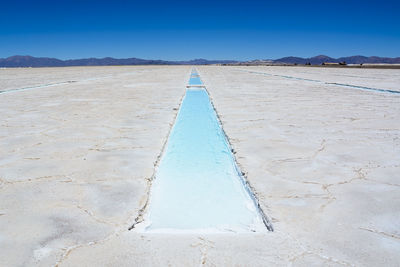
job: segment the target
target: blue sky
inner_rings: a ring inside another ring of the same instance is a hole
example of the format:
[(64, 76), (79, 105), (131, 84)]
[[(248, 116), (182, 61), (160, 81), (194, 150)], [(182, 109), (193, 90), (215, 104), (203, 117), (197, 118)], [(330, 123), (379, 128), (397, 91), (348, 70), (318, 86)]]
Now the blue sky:
[(64, 59), (111, 56), (119, 58), (134, 57), (151, 59), (182, 60), (197, 58), (218, 59), (273, 59), (285, 56), (299, 56), (306, 57), (324, 54), (334, 57), (355, 55), (400, 57), (400, 1), (357, 1), (353, 0), (267, 1), (216, 1), (145, 1), (89, 1), (64, 0), (52, 1), (12, 1), (2, 0), (0, 11), (0, 57), (7, 57), (13, 55), (27, 55), (53, 57)]

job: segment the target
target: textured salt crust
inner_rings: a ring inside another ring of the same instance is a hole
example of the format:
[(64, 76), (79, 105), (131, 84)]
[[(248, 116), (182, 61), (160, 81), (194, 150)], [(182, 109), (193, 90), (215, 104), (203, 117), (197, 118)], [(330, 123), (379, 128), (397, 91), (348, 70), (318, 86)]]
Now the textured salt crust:
[[(238, 234), (232, 233), (215, 234), (137, 233), (127, 230), (148, 197), (148, 182), (154, 171), (154, 164), (167, 137), (191, 69), (186, 66), (137, 66), (133, 67), (86, 67), (13, 69), (1, 70), (0, 90), (110, 75), (108, 79), (74, 83), (1, 95), (0, 106), (2, 117), (0, 144), (1, 157), (0, 176), (0, 260), (4, 266), (255, 266), (397, 266), (400, 261), (400, 227), (398, 218), (400, 203), (399, 166), (400, 141), (398, 121), (400, 116), (400, 98), (398, 94), (381, 93), (273, 76), (256, 75), (225, 66), (200, 66), (199, 71), (220, 117), (240, 167), (274, 225), (274, 232)], [(399, 91), (400, 70), (287, 67), (240, 67), (244, 69), (308, 79)]]
[(280, 77), (290, 79), (320, 83), (324, 83), (322, 84), (337, 86), (348, 87), (356, 89), (371, 91), (377, 92), (386, 93), (400, 94), (400, 90), (392, 90), (388, 89), (376, 88), (366, 86), (349, 84), (345, 83), (331, 82), (327, 82), (320, 80), (311, 79), (285, 75), (277, 74), (272, 74), (270, 73), (253, 71), (241, 70), (249, 73), (256, 74), (271, 76)]
[[(126, 72), (124, 73), (117, 73), (109, 75), (104, 75), (104, 74), (100, 76), (88, 78), (82, 77), (77, 77), (78, 79), (77, 80), (73, 80), (61, 81), (49, 83), (39, 84), (31, 86), (26, 86), (15, 88), (7, 88), (7, 82), (5, 87), (1, 86), (0, 87), (0, 94), (17, 92), (29, 90), (33, 89), (37, 89), (49, 87), (65, 85), (71, 84), (79, 82), (90, 82), (98, 80), (112, 78), (116, 75), (120, 77), (129, 75), (133, 75), (137, 73), (138, 72)], [(0, 79), (0, 83), (5, 82)], [(87, 70), (83, 71), (84, 72)]]
[(5, 93), (10, 93), (15, 92), (28, 90), (40, 88), (52, 87), (53, 86), (64, 85), (76, 82), (77, 81), (65, 81), (67, 82), (62, 82), (47, 84), (42, 85), (34, 86), (19, 88), (4, 90), (0, 91), (0, 94)]

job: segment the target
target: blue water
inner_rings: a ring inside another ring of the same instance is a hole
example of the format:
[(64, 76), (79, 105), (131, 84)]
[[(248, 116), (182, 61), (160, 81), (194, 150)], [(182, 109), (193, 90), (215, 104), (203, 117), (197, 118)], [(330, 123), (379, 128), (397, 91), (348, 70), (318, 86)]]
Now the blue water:
[(199, 76), (193, 75), (192, 74), (189, 80), (189, 85), (201, 85), (203, 84)]
[(226, 139), (206, 91), (202, 90), (188, 89), (182, 103), (174, 126), (170, 134), (166, 148), (158, 167), (152, 187), (146, 222), (146, 231), (182, 230), (241, 231), (252, 231), (265, 229), (262, 217), (251, 195), (239, 175), (237, 167)]
[(189, 85), (203, 85), (202, 81), (201, 80), (199, 75), (196, 70), (192, 70), (189, 81)]

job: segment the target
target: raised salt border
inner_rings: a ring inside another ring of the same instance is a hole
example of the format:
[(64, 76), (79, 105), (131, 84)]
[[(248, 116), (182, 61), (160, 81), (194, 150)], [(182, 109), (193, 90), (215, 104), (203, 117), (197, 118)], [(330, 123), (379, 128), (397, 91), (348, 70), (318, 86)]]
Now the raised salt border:
[[(266, 231), (261, 211), (257, 207), (256, 201), (239, 172), (224, 133), (205, 89), (193, 89), (189, 87), (183, 100), (174, 126), (169, 137), (167, 145), (159, 165), (152, 188), (148, 210), (143, 223), (139, 229), (152, 232), (189, 231), (204, 232), (237, 231), (235, 232)], [(196, 73), (192, 72), (189, 84), (203, 84)]]

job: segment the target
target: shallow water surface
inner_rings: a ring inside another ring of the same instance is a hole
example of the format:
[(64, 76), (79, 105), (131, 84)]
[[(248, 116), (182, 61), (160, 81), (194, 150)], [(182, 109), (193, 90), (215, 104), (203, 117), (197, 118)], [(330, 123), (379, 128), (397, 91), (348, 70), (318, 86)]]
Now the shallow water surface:
[(204, 89), (188, 89), (184, 98), (159, 166), (152, 187), (146, 222), (146, 231), (183, 230), (200, 230), (223, 231), (227, 230), (240, 231), (253, 231), (265, 228), (262, 217), (251, 194), (240, 176), (229, 145), (223, 132), (207, 93)]
[(203, 84), (199, 76), (195, 75), (191, 75), (190, 79), (189, 80), (189, 85), (201, 85)]

